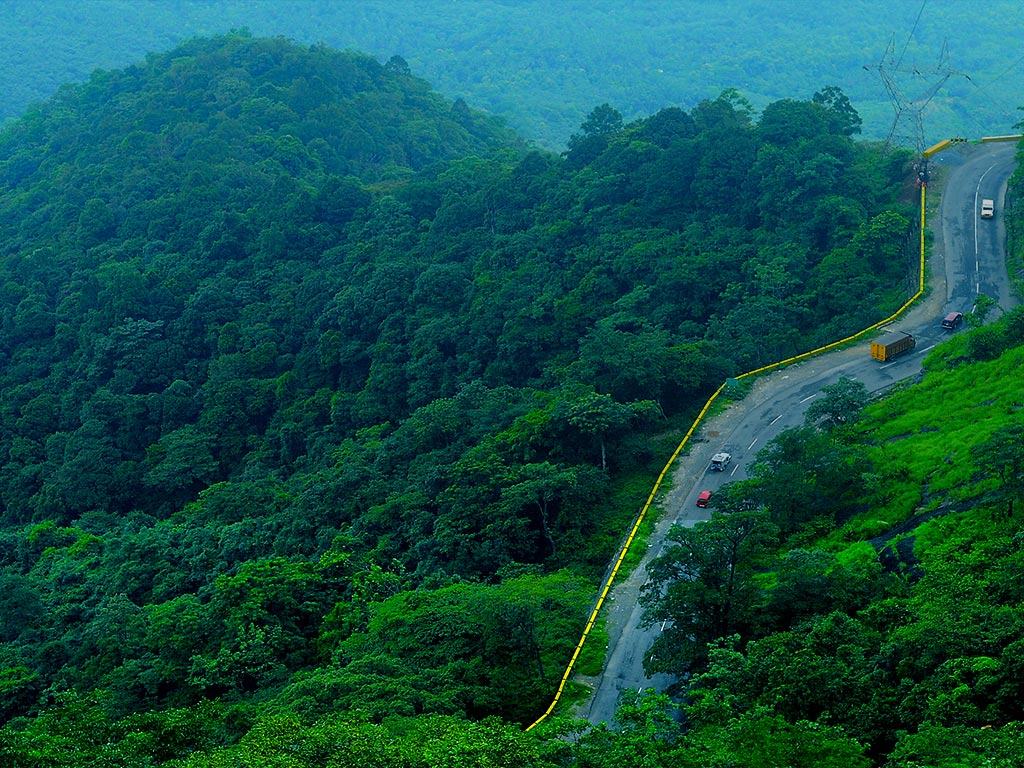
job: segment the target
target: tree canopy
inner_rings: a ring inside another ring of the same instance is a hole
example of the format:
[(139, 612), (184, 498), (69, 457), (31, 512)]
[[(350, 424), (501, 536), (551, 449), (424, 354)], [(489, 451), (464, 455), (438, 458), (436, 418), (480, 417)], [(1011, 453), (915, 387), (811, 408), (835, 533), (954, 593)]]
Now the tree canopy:
[[(0, 391), (0, 523), (2, 748), (33, 765), (50, 763), (84, 727), (97, 734), (67, 760), (216, 765), (281, 753), (300, 741), (311, 765), (344, 728), (360, 735), (351, 752), (392, 739), (395, 753), (442, 766), (420, 728), (448, 734), (437, 743), (498, 765), (504, 752), (540, 766), (560, 753), (509, 730), (543, 712), (585, 622), (594, 590), (672, 428), (690, 419), (725, 377), (802, 351), (892, 313), (906, 274), (901, 249), (914, 219), (901, 195), (905, 156), (852, 140), (856, 121), (838, 90), (812, 101), (780, 101), (759, 117), (738, 91), (627, 123), (608, 103), (595, 108), (564, 155), (540, 151), (463, 102), (448, 103), (397, 61), (237, 33), (188, 43), (60, 91), (0, 133)], [(861, 400), (843, 389), (822, 415), (847, 427), (786, 434), (764, 454), (750, 486), (722, 496), (734, 514), (677, 537), (695, 559), (665, 559), (659, 578), (675, 603), (651, 608), (679, 620), (663, 662), (672, 673), (718, 674), (717, 643), (736, 633), (747, 649), (776, 629), (803, 644), (825, 611), (861, 610), (883, 577), (803, 546), (781, 564), (773, 598), (762, 582), (778, 548), (845, 523), (880, 470), (849, 442)], [(861, 759), (850, 734), (807, 724), (818, 714), (809, 703), (770, 713), (737, 705), (730, 729), (654, 745), (684, 766), (705, 748), (741, 764), (760, 735), (775, 734), (796, 753)], [(661, 728), (663, 701), (623, 710), (623, 721), (639, 731)], [(872, 720), (855, 737), (876, 744), (892, 736)], [(701, 630), (693, 654), (685, 621)], [(782, 477), (798, 486), (797, 496), (782, 494)], [(991, 653), (1012, 653), (1002, 634)]]

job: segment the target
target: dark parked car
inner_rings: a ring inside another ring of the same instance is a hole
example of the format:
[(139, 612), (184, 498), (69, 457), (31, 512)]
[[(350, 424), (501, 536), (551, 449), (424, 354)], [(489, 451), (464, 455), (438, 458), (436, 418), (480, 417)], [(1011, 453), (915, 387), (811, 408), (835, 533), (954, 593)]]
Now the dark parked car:
[(948, 330), (956, 330), (961, 324), (963, 320), (963, 313), (959, 312), (951, 312), (945, 316), (941, 322), (941, 328)]

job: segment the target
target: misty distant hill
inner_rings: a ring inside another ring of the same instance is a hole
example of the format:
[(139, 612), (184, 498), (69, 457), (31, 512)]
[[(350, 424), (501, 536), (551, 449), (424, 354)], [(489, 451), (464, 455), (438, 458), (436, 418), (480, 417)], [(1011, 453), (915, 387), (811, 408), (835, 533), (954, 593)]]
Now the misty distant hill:
[[(1005, 41), (1024, 39), (1024, 19), (1015, 0), (995, 0), (981, 4), (847, 0), (830, 6), (825, 20), (815, 0), (750, 1), (648, 0), (644, 2), (554, 2), (479, 0), (447, 3), (428, 0), (349, 0), (343, 3), (303, 0), (187, 2), (176, 0), (93, 0), (82, 3), (5, 0), (0, 21), (0, 121), (19, 115), (30, 102), (48, 98), (62, 82), (83, 82), (95, 68), (125, 67), (152, 51), (165, 50), (190, 37), (224, 33), (244, 26), (260, 37), (282, 35), (303, 43), (364, 51), (383, 63), (396, 53), (442, 93), (506, 118), (512, 127), (541, 146), (561, 150), (592, 107), (607, 102), (629, 119), (648, 116), (667, 106), (689, 107), (734, 87), (758, 109), (779, 98), (807, 98), (826, 85), (841, 87), (863, 118), (866, 138), (886, 138), (897, 110), (877, 65), (886, 62), (886, 76), (902, 95), (905, 107), (923, 108), (925, 140), (1011, 132), (1024, 86), (1024, 70), (1018, 51)], [(895, 137), (912, 148), (917, 140), (912, 118), (900, 123)]]

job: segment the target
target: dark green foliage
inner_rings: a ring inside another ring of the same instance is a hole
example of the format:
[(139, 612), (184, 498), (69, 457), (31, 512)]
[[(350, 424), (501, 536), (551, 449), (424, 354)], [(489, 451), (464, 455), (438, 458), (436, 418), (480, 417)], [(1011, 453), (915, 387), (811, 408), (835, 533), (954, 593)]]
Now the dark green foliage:
[(1005, 518), (1012, 519), (1014, 512), (1014, 502), (1024, 497), (1024, 424), (1018, 423), (998, 429), (990, 438), (972, 450), (972, 456), (983, 475), (998, 478), (995, 495), (997, 503), (1006, 502)]
[(24, 730), (6, 729), (0, 742), (0, 762), (13, 768), (42, 768), (47, 765), (59, 768), (92, 765), (142, 766), (162, 765), (184, 758), (190, 753), (216, 749), (225, 732), (230, 732), (229, 715), (219, 706), (208, 703), (189, 709), (170, 710), (159, 713), (141, 713), (115, 721), (103, 710), (103, 696), (59, 695), (47, 713), (28, 724)]
[(780, 527), (784, 534), (790, 534), (818, 520), (824, 519), (830, 528), (832, 523), (845, 521), (856, 507), (863, 493), (862, 476), (870, 467), (860, 446), (846, 444), (838, 432), (825, 432), (806, 425), (782, 432), (760, 452), (752, 468), (752, 487), (747, 490), (770, 514), (772, 521)]
[(816, 104), (825, 107), (828, 118), (834, 130), (846, 135), (850, 135), (861, 132), (862, 120), (845, 94), (836, 86), (828, 86), (815, 93), (812, 100)]
[[(649, 437), (669, 419), (692, 413), (728, 374), (808, 348), (819, 336), (818, 315), (846, 332), (865, 315), (881, 317), (905, 266), (890, 258), (907, 225), (897, 205), (899, 166), (857, 143), (821, 103), (786, 102), (761, 126), (737, 92), (628, 124), (607, 104), (595, 109), (566, 158), (530, 150), (491, 120), (440, 99), (395, 60), (384, 66), (364, 56), (237, 34), (197, 41), (61, 91), (0, 135), (0, 360), (0, 485), (4, 598), (0, 669), (11, 733), (30, 733), (59, 692), (106, 693), (83, 710), (121, 749), (120, 718), (190, 709), (217, 698), (234, 718), (250, 710), (312, 718), (361, 708), (371, 716), (437, 714), (530, 721), (544, 709), (584, 624), (593, 589), (655, 460)], [(756, 572), (777, 523), (787, 534), (830, 509), (789, 504), (765, 478), (766, 514), (743, 509), (697, 535), (705, 551), (692, 612), (709, 623), (692, 660), (681, 632), (668, 659), (703, 664), (708, 644), (723, 633), (764, 631)], [(854, 451), (812, 458), (835, 438), (820, 435), (779, 445), (775, 474), (794, 456), (817, 461), (799, 496), (846, 498), (856, 490)], [(799, 606), (771, 605), (770, 620), (783, 627), (821, 610), (858, 604), (851, 596), (824, 594), (796, 564), (783, 581)], [(856, 303), (833, 280), (853, 255), (864, 264)]]
[(275, 706), (315, 716), (338, 710), (362, 710), (379, 719), (387, 715), (433, 712), (478, 716), (496, 712), (521, 723), (534, 720), (544, 693), (558, 677), (575, 641), (571, 631), (578, 626), (592, 593), (589, 584), (563, 571), (548, 577), (521, 576), (491, 587), (478, 584), (456, 584), (439, 589), (409, 591), (394, 595), (354, 595), (351, 604), (338, 604), (327, 620), (323, 648), (332, 653), (329, 664), (298, 676), (283, 692)]
[(749, 633), (757, 621), (756, 614), (763, 596), (753, 577), (766, 556), (775, 549), (778, 530), (762, 512), (717, 509), (712, 519), (693, 528), (674, 527), (667, 538), (673, 544), (650, 566), (651, 580), (645, 589), (646, 621), (667, 623), (665, 630), (656, 639), (645, 661), (648, 670), (691, 674), (702, 670), (707, 662), (708, 645), (716, 639), (741, 631)]
[(826, 429), (834, 430), (858, 420), (863, 409), (867, 405), (868, 395), (865, 385), (861, 382), (843, 377), (836, 383), (822, 388), (822, 396), (809, 406), (805, 413), (805, 421), (809, 423), (821, 423)]

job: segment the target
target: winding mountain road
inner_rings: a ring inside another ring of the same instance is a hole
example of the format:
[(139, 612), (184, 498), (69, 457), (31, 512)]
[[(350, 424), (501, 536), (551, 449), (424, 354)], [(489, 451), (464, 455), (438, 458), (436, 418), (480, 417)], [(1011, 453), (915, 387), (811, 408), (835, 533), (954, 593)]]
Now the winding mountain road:
[[(611, 722), (623, 691), (665, 690), (674, 679), (668, 675), (646, 676), (642, 660), (662, 628), (644, 625), (639, 599), (650, 561), (661, 553), (666, 533), (674, 525), (691, 525), (708, 518), (708, 510), (694, 506), (700, 489), (714, 490), (723, 483), (745, 477), (747, 464), (761, 448), (783, 430), (801, 424), (805, 408), (827, 386), (844, 377), (862, 381), (871, 393), (918, 374), (924, 355), (949, 334), (940, 327), (940, 319), (950, 311), (970, 312), (979, 292), (995, 301), (993, 318), (1021, 302), (1012, 292), (1005, 259), (1005, 230), (1000, 213), (1008, 180), (1015, 167), (1015, 143), (991, 143), (947, 149), (932, 159), (932, 188), (941, 187), (941, 202), (927, 223), (935, 237), (929, 258), (929, 291), (890, 327), (916, 336), (917, 348), (889, 363), (879, 363), (868, 356), (868, 341), (817, 356), (757, 378), (749, 395), (705, 423), (673, 470), (672, 489), (660, 502), (660, 516), (640, 565), (626, 578), (614, 586), (603, 609), (609, 640), (603, 671), (598, 677), (574, 676), (576, 681), (591, 687), (592, 693), (575, 714), (593, 723)], [(722, 473), (708, 471), (711, 455), (725, 449), (734, 456), (731, 469)], [(981, 198), (996, 199), (996, 218), (983, 221), (979, 215)]]

